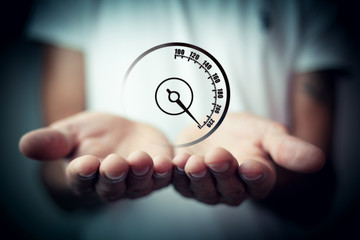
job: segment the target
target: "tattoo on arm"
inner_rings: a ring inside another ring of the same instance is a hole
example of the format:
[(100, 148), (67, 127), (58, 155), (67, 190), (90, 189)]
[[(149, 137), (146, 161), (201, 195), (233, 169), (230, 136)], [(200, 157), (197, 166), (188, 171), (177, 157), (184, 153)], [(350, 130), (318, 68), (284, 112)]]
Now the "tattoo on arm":
[(300, 88), (302, 93), (309, 97), (313, 100), (320, 104), (326, 104), (331, 103), (333, 99), (335, 80), (333, 79), (335, 75), (331, 76), (330, 74), (332, 73), (326, 72), (321, 72), (323, 73), (319, 73), (309, 74), (302, 82), (301, 88)]
[(325, 101), (326, 95), (326, 89), (321, 82), (311, 81), (305, 81), (303, 84), (302, 88), (302, 92), (304, 93), (313, 99), (320, 103)]

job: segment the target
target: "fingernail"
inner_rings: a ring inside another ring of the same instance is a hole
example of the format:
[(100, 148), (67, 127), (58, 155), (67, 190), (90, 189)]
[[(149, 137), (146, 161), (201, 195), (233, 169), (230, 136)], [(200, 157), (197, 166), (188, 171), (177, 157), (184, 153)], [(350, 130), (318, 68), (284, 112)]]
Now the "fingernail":
[(207, 172), (206, 168), (205, 170), (195, 173), (190, 173), (191, 176), (195, 178), (201, 178), (205, 176)]
[(105, 172), (105, 176), (109, 179), (113, 181), (119, 181), (123, 179), (124, 179), (125, 175), (126, 175), (126, 171), (120, 173), (118, 172)]
[(222, 173), (229, 169), (230, 164), (228, 163), (230, 162), (223, 162), (225, 163), (210, 164), (207, 166), (211, 167), (209, 168), (215, 172), (220, 173)]
[(263, 175), (261, 174), (254, 174), (256, 175), (248, 174), (243, 174), (241, 175), (244, 180), (249, 181), (256, 181), (262, 178)]
[(90, 173), (85, 174), (87, 173), (83, 173), (79, 172), (78, 174), (80, 174), (78, 175), (84, 178), (90, 178), (94, 176), (95, 176), (96, 172), (97, 171)]
[(184, 173), (185, 173), (185, 172), (184, 168), (182, 168), (178, 166), (176, 166), (176, 168), (179, 172)]
[(146, 174), (146, 172), (147, 174), (150, 168), (149, 166), (141, 167), (134, 166), (132, 167), (131, 168), (131, 169), (134, 175), (138, 176), (142, 176)]
[(169, 172), (160, 173), (154, 172), (154, 175), (158, 177), (163, 177), (167, 176), (167, 175)]

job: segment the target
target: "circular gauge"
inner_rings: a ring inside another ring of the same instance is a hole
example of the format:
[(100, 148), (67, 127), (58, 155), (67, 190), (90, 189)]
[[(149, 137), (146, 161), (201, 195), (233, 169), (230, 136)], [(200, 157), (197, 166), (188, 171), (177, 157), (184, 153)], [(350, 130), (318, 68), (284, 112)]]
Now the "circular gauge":
[[(127, 71), (124, 79), (122, 91), (123, 105), (127, 116), (134, 120), (148, 123), (158, 128), (167, 136), (173, 146), (178, 147), (186, 147), (197, 143), (208, 137), (219, 127), (226, 115), (229, 106), (230, 96), (230, 90), (226, 73), (220, 64), (210, 53), (199, 47), (187, 43), (173, 42), (156, 46), (142, 53), (131, 65)], [(187, 136), (185, 141), (177, 138), (185, 128), (191, 128), (192, 136)], [(151, 138), (144, 133), (145, 137)]]

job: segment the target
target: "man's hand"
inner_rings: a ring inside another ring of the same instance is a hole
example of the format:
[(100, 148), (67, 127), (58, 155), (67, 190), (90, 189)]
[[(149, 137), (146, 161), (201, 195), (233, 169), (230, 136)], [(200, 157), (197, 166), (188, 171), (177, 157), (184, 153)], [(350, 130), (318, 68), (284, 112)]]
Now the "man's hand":
[[(46, 162), (53, 160), (63, 159), (61, 167), (59, 176), (63, 176), (65, 185), (75, 193), (80, 196), (95, 192), (100, 198), (110, 201), (122, 198), (136, 198), (144, 196), (159, 188), (166, 186), (170, 183), (172, 172), (172, 165), (171, 161), (173, 154), (172, 149), (149, 141), (142, 136), (150, 135), (161, 142), (167, 142), (166, 138), (157, 130), (147, 125), (130, 121), (120, 117), (107, 114), (84, 112), (54, 123), (49, 127), (30, 132), (23, 136), (20, 142), (20, 151), (28, 157)], [(48, 174), (57, 174), (53, 172)]]
[[(173, 182), (176, 189), (186, 197), (191, 197), (208, 204), (225, 203), (231, 205), (238, 205), (248, 197), (258, 199), (266, 197), (274, 187), (277, 177), (283, 180), (283, 176), (277, 176), (277, 168), (285, 169), (294, 172), (306, 173), (319, 171), (325, 163), (325, 156), (320, 149), (311, 144), (289, 135), (286, 128), (278, 123), (248, 114), (230, 114), (214, 134), (200, 143), (187, 148), (176, 150), (176, 156), (173, 161), (177, 168), (173, 175)], [(182, 133), (179, 140), (193, 139), (194, 132), (189, 128)]]

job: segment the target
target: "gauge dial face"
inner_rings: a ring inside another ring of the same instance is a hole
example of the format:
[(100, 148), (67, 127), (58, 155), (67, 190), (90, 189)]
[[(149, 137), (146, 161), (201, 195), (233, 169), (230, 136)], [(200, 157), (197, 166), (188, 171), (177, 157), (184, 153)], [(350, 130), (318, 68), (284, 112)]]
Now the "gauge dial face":
[[(174, 42), (156, 46), (142, 53), (130, 66), (125, 76), (122, 91), (122, 102), (128, 117), (134, 120), (148, 123), (156, 127), (166, 135), (174, 147), (185, 147), (198, 143), (208, 137), (219, 127), (226, 115), (230, 100), (230, 89), (226, 73), (218, 61), (207, 51), (197, 46), (186, 43)], [(175, 138), (186, 128), (192, 128), (193, 136), (187, 136), (185, 140)], [(146, 138), (152, 140), (150, 136), (143, 133)]]

